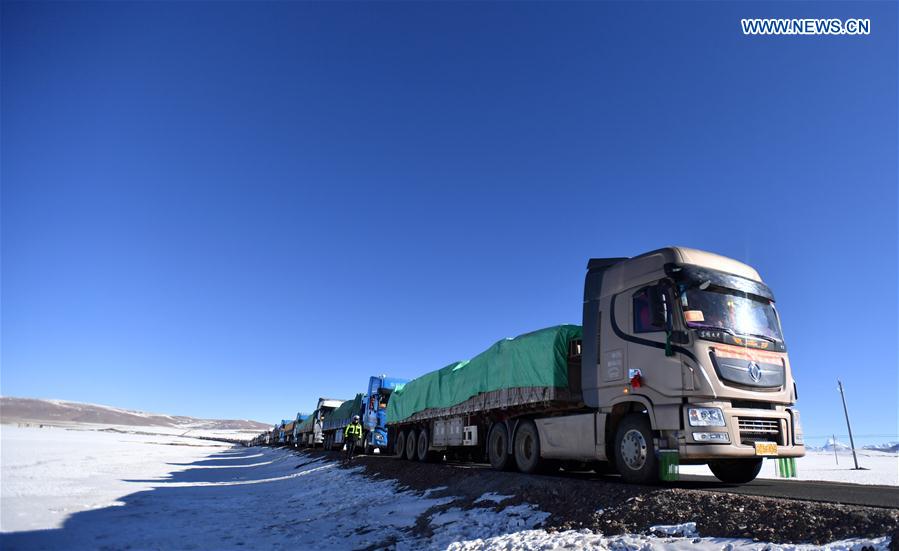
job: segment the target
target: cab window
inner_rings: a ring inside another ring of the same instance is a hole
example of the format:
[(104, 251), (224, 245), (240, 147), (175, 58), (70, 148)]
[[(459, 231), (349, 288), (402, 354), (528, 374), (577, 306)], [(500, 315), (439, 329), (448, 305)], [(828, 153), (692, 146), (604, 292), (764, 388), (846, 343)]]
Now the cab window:
[(633, 333), (642, 333), (663, 331), (665, 327), (653, 325), (653, 318), (651, 310), (651, 303), (649, 297), (649, 286), (636, 292), (633, 296)]

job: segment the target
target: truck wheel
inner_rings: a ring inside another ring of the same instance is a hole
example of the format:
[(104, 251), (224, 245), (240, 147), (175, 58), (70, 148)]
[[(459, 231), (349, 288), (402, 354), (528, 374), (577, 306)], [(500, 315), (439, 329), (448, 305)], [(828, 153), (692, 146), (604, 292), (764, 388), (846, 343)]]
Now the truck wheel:
[(429, 435), (427, 429), (421, 429), (417, 438), (417, 460), (423, 462), (430, 462), (432, 454), (429, 451), (430, 444), (429, 439)]
[(507, 429), (504, 423), (499, 422), (493, 424), (488, 437), (487, 447), (488, 449), (488, 457), (492, 467), (497, 470), (507, 470), (511, 467), (511, 463), (509, 455), (509, 437)]
[(651, 484), (658, 481), (658, 462), (655, 451), (651, 426), (647, 415), (631, 413), (625, 416), (620, 423), (616, 432), (615, 447), (616, 464), (618, 471), (626, 482), (641, 484)]
[(323, 446), (325, 451), (329, 451), (331, 450), (330, 441), (330, 436), (326, 435), (324, 439), (324, 441)]
[(398, 430), (395, 437), (394, 450), (394, 454), (395, 458), (400, 459), (404, 458), (405, 450), (406, 436), (405, 431)]
[(416, 433), (415, 429), (410, 429), (407, 434), (406, 437), (405, 456), (407, 460), (414, 461), (416, 458), (417, 444)]
[(727, 459), (710, 461), (708, 465), (713, 474), (722, 482), (739, 484), (748, 483), (755, 479), (761, 470), (763, 458), (751, 459)]
[(541, 469), (542, 463), (540, 453), (540, 443), (538, 430), (534, 422), (530, 420), (526, 420), (521, 423), (516, 430), (514, 444), (514, 455), (516, 464), (519, 470), (524, 473), (533, 473)]

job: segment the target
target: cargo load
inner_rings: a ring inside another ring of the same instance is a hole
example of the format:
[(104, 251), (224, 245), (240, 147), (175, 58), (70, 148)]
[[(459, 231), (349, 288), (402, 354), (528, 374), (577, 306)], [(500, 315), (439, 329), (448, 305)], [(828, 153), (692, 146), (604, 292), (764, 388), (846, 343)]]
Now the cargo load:
[[(499, 341), (470, 360), (457, 362), (417, 378), (396, 389), (388, 404), (387, 419), (390, 424), (405, 421), (462, 413), (468, 408), (482, 410), (494, 403), (497, 408), (534, 402), (559, 401), (579, 401), (579, 372), (575, 378), (569, 375), (569, 348), (572, 341), (581, 339), (582, 327), (575, 325), (559, 325)], [(569, 383), (575, 383), (575, 389)]]
[(323, 430), (327, 431), (342, 428), (351, 422), (354, 415), (359, 415), (362, 405), (363, 394), (358, 393), (354, 399), (345, 401), (337, 408), (325, 417), (323, 423)]
[(305, 419), (295, 426), (295, 430), (296, 434), (301, 434), (311, 432), (313, 429), (313, 424), (314, 420), (311, 415)]

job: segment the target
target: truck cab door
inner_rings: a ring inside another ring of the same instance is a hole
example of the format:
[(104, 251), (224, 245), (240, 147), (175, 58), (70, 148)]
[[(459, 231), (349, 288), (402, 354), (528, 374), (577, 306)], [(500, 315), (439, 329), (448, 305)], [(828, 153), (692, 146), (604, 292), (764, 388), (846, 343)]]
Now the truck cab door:
[[(676, 324), (675, 303), (673, 294), (670, 289), (656, 285), (649, 285), (627, 291), (617, 298), (628, 305), (629, 321), (628, 326), (620, 328), (629, 335), (627, 348), (628, 372), (628, 382), (636, 373), (640, 374), (641, 386), (633, 392), (645, 395), (655, 403), (665, 402), (667, 398), (679, 398), (683, 387), (682, 368), (682, 361), (678, 354), (666, 356), (666, 331), (669, 323)], [(667, 318), (660, 309), (667, 310), (668, 314)], [(671, 326), (672, 331), (678, 327)]]

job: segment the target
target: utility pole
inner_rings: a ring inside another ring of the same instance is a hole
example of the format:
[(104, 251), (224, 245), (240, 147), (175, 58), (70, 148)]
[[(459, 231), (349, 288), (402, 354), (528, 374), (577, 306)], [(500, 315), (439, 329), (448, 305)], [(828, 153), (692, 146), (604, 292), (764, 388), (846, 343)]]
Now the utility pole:
[(833, 449), (835, 457), (835, 461), (837, 465), (839, 464), (836, 446), (836, 442), (835, 433), (832, 440), (833, 444)]
[(855, 470), (859, 470), (855, 448), (848, 413), (842, 382), (838, 379), (838, 385), (841, 396), (844, 412), (846, 418), (852, 452), (855, 466)]

